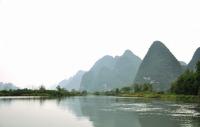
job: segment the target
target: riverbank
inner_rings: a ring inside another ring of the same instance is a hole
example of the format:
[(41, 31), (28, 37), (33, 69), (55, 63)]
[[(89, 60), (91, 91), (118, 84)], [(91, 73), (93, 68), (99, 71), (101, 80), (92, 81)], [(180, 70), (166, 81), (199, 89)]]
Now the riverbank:
[(87, 92), (83, 91), (77, 91), (73, 90), (75, 91), (59, 90), (39, 90), (23, 89), (20, 89), (16, 90), (4, 90), (0, 91), (0, 96), (37, 96), (52, 97), (58, 97), (73, 96), (83, 96), (87, 95)]
[(184, 95), (170, 94), (166, 93), (162, 94), (156, 93), (128, 93), (130, 94), (124, 93), (126, 94), (120, 94), (116, 96), (125, 97), (138, 97), (150, 99), (152, 98), (153, 99), (169, 100), (185, 101), (188, 102), (199, 102), (200, 104), (200, 96), (188, 95)]
[[(200, 96), (188, 95), (180, 95), (168, 93), (164, 93), (146, 92), (129, 93), (123, 92), (125, 93), (112, 94), (109, 92), (94, 92), (96, 93), (91, 93), (88, 95), (105, 96), (110, 96), (127, 97), (138, 97), (146, 99), (153, 99), (168, 100), (179, 101), (192, 102), (196, 102), (200, 103)], [(37, 90), (23, 89), (19, 89), (17, 90), (6, 90), (0, 91), (0, 96), (32, 96), (49, 97), (59, 97), (76, 96), (86, 96), (88, 93), (85, 91), (72, 91), (60, 90), (62, 91), (54, 90)]]

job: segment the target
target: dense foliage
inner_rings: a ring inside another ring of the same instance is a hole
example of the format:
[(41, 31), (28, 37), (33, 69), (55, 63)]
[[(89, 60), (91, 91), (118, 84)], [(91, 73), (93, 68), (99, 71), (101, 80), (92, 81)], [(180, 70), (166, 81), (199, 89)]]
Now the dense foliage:
[(191, 70), (187, 70), (180, 76), (178, 78), (173, 84), (172, 82), (171, 91), (172, 92), (173, 92), (177, 94), (195, 95), (200, 95), (200, 61), (199, 61), (196, 66), (196, 71)]
[(41, 86), (38, 90), (26, 89), (9, 90), (4, 90), (0, 91), (0, 96), (48, 96), (55, 97), (70, 96), (78, 96), (87, 95), (87, 91), (75, 91), (77, 90), (68, 91), (62, 88), (58, 87), (57, 86), (57, 90), (46, 90), (44, 86)]
[(152, 84), (146, 83), (140, 85), (139, 84), (135, 84), (134, 87), (134, 91), (137, 92), (152, 92), (153, 91), (153, 87)]
[(120, 88), (122, 89), (117, 88), (109, 91), (101, 92), (94, 92), (95, 95), (110, 95), (115, 96), (125, 94), (132, 94), (140, 92), (153, 92), (153, 88), (151, 84), (146, 83), (144, 84), (135, 84), (134, 87), (128, 87), (130, 86), (124, 87)]

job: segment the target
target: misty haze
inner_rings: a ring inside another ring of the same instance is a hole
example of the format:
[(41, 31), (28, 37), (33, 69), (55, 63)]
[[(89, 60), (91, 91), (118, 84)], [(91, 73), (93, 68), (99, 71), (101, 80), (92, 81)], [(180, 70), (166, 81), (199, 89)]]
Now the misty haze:
[(103, 0), (99, 1), (95, 0), (49, 0), (0, 0), (0, 127), (103, 127), (200, 127), (200, 17), (200, 2), (196, 0), (185, 1), (181, 0), (172, 1), (148, 0), (133, 1), (129, 0)]

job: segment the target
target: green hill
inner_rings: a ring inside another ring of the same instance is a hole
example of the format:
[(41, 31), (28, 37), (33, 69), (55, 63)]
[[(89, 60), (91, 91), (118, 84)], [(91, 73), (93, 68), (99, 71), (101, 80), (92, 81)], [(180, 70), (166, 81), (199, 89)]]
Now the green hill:
[(191, 60), (188, 65), (188, 69), (192, 70), (196, 70), (196, 65), (199, 60), (200, 62), (200, 46), (195, 52)]
[(118, 56), (114, 57), (110, 56), (105, 56), (96, 62), (92, 68), (87, 72), (83, 75), (81, 85), (81, 90), (96, 91), (101, 91), (110, 90), (115, 88), (119, 88), (132, 84), (133, 82), (138, 69), (141, 62), (141, 59), (135, 55), (129, 50), (126, 50), (122, 56)]
[(137, 75), (135, 79), (135, 83), (140, 83), (138, 84), (144, 83), (148, 83), (153, 84), (154, 89), (159, 91), (160, 90), (166, 90), (170, 88), (170, 83), (176, 79), (182, 72), (182, 68), (179, 62), (175, 57), (163, 43), (159, 41), (155, 41), (151, 46), (148, 51), (139, 68)]

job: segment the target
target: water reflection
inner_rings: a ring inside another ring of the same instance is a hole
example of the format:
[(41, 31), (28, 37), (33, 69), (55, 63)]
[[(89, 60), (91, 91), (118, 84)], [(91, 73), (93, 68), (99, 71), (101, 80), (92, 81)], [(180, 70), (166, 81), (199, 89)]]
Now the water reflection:
[[(85, 118), (78, 118), (75, 114), (70, 112), (67, 108), (65, 110), (61, 109), (58, 105), (59, 104), (57, 99), (37, 98), (15, 98), (17, 99), (11, 98), (5, 98), (7, 99), (11, 102), (9, 106), (5, 105), (0, 107), (0, 127), (64, 127), (68, 126), (73, 127), (81, 127), (79, 126), (86, 127), (93, 127), (92, 122)], [(0, 99), (0, 105), (5, 102), (5, 99)], [(66, 101), (68, 100), (63, 100)]]
[(177, 102), (171, 102), (155, 100), (145, 100), (134, 98), (105, 97), (98, 97), (90, 96), (88, 97), (75, 97), (55, 99), (43, 98), (30, 98), (25, 97), (15, 98), (0, 98), (0, 127), (17, 127), (15, 126), (25, 127), (29, 126), (30, 127), (64, 127), (68, 126), (75, 127), (141, 127), (200, 127), (200, 109), (198, 104), (187, 103)]
[(60, 106), (63, 107), (67, 107), (71, 109), (77, 116), (81, 117), (88, 117), (91, 122), (92, 120), (94, 127), (128, 127), (161, 127), (159, 126), (166, 127), (199, 127), (200, 122), (200, 118), (199, 107), (197, 104), (192, 104), (172, 102), (164, 102), (156, 100), (146, 100), (126, 98), (104, 97), (86, 97), (84, 98), (78, 98), (68, 99), (68, 101), (61, 101)]

